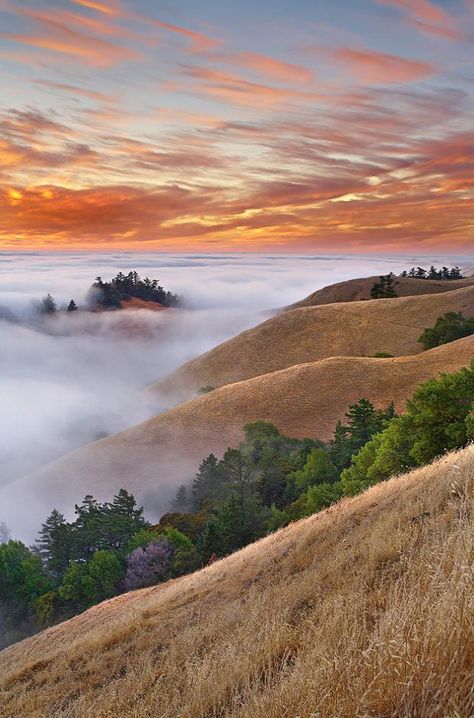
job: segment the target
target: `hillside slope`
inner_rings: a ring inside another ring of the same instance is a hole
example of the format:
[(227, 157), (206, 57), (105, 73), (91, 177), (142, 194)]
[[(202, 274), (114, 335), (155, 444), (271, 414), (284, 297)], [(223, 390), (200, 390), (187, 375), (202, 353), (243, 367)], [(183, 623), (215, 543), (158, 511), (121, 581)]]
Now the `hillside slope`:
[[(243, 437), (242, 428), (246, 422), (261, 419), (272, 421), (284, 434), (301, 438), (307, 436), (328, 440), (332, 435), (336, 422), (344, 417), (349, 404), (363, 397), (369, 399), (379, 408), (384, 408), (393, 400), (397, 409), (401, 409), (416, 386), (443, 371), (454, 371), (470, 364), (474, 356), (474, 335), (418, 355), (388, 359), (337, 357), (300, 365), (245, 381), (226, 386), (174, 408), (128, 430), (85, 446), (45, 467), (33, 475), (17, 481), (0, 491), (0, 504), (6, 512), (10, 524), (16, 519), (20, 527), (34, 515), (48, 515), (53, 501), (56, 508), (66, 510), (89, 493), (105, 501), (122, 486), (133, 491), (138, 500), (153, 506), (153, 491), (164, 496), (165, 503), (156, 507), (159, 511), (167, 508), (166, 486), (189, 481), (203, 458), (212, 452), (222, 454), (228, 446), (237, 446)], [(17, 500), (20, 495), (28, 495), (29, 501), (25, 504)]]
[(419, 353), (422, 348), (418, 341), (423, 329), (434, 324), (437, 318), (448, 311), (462, 311), (467, 316), (474, 316), (474, 286), (443, 293), (393, 299), (373, 300), (365, 302), (331, 304), (323, 306), (305, 307), (281, 313), (225, 342), (181, 367), (166, 379), (150, 387), (149, 392), (154, 391), (180, 398), (188, 398), (204, 385), (218, 387), (299, 364), (334, 356), (372, 356), (378, 352), (386, 352), (398, 356)]
[[(371, 299), (370, 293), (374, 283), (379, 282), (379, 275), (370, 277), (353, 279), (326, 286), (312, 293), (304, 299), (292, 305), (288, 309), (311, 306), (317, 306), (334, 303), (367, 300)], [(399, 297), (413, 296), (442, 293), (451, 291), (468, 286), (474, 285), (474, 277), (469, 277), (459, 280), (426, 280), (411, 278), (396, 277), (396, 292)]]
[(139, 718), (311, 718), (365, 718), (372, 716), (387, 718), (469, 718), (474, 708), (472, 667), (474, 663), (474, 613), (472, 565), (474, 541), (474, 446), (431, 465), (377, 486), (362, 495), (292, 525), (193, 575), (113, 599), (0, 653), (0, 714), (5, 718), (114, 718), (118, 716)]

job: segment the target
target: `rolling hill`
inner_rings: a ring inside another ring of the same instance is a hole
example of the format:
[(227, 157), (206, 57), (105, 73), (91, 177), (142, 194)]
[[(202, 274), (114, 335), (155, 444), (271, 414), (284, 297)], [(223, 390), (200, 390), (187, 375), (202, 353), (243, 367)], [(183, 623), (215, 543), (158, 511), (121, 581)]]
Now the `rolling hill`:
[[(211, 452), (222, 453), (229, 446), (237, 446), (243, 437), (242, 428), (246, 422), (261, 419), (272, 421), (283, 433), (300, 438), (307, 436), (328, 440), (331, 436), (337, 421), (343, 419), (349, 404), (363, 397), (369, 399), (379, 408), (384, 408), (393, 400), (400, 410), (417, 385), (443, 371), (454, 371), (470, 364), (474, 356), (474, 335), (417, 355), (387, 359), (359, 357), (335, 357), (299, 365), (226, 386), (178, 406), (128, 430), (87, 445), (48, 465), (30, 476), (14, 482), (0, 491), (0, 503), (9, 518), (12, 513), (11, 529), (18, 529), (12, 519), (17, 518), (20, 527), (35, 517), (48, 515), (53, 502), (57, 509), (66, 509), (89, 492), (100, 499), (107, 499), (122, 486), (134, 492), (138, 500), (151, 507), (160, 494), (162, 503), (156, 506), (157, 511), (165, 510), (174, 485), (191, 480), (201, 460)], [(30, 500), (24, 505), (17, 498), (27, 494)]]
[(396, 356), (415, 354), (423, 349), (417, 341), (424, 328), (433, 325), (438, 317), (449, 311), (462, 311), (467, 316), (474, 316), (474, 285), (445, 293), (359, 302), (349, 302), (310, 307), (304, 307), (281, 313), (225, 342), (181, 367), (163, 381), (153, 385), (148, 390), (149, 394), (155, 392), (178, 401), (196, 394), (200, 387), (209, 386), (218, 387), (307, 362), (313, 362), (330, 356), (372, 356), (378, 352), (386, 352)]
[[(379, 281), (378, 275), (365, 278), (359, 278), (329, 285), (312, 293), (304, 299), (292, 305), (288, 309), (311, 306), (317, 306), (341, 302), (349, 302), (367, 300), (371, 299), (370, 293), (374, 283)], [(396, 292), (399, 297), (426, 295), (448, 292), (468, 286), (474, 285), (474, 277), (470, 276), (460, 280), (426, 280), (414, 278), (408, 278), (396, 277)]]
[(410, 474), (393, 479), (282, 530), (194, 574), (113, 599), (0, 653), (0, 714), (5, 718), (113, 718), (117, 716), (141, 718), (311, 718), (366, 718), (372, 716), (387, 718), (469, 718), (473, 712), (474, 614), (472, 564), (474, 525), (474, 450), (473, 446)]

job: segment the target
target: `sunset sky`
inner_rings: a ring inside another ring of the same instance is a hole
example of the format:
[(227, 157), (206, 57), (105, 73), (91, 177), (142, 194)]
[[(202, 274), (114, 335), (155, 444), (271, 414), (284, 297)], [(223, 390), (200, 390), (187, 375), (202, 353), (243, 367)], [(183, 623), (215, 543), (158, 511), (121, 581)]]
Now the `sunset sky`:
[(466, 252), (474, 246), (474, 148), (473, 85), (474, 0), (187, 0), (0, 0), (0, 249), (112, 249), (184, 251), (365, 252)]

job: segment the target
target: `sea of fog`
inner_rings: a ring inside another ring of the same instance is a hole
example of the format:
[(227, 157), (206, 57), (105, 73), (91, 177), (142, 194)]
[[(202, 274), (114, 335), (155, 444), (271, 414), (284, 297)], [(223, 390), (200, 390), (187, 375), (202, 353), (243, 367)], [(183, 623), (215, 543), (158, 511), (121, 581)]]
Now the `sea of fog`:
[[(323, 286), (355, 277), (396, 272), (414, 265), (472, 263), (468, 257), (366, 256), (282, 256), (225, 254), (187, 255), (118, 252), (110, 253), (24, 253), (0, 252), (0, 317), (12, 312), (17, 317), (17, 323), (0, 319), (0, 485), (4, 485), (82, 444), (125, 428), (149, 417), (152, 411), (139, 394), (142, 388), (166, 375), (179, 365), (265, 318), (271, 310), (292, 303)], [(143, 311), (131, 312), (84, 313), (72, 317), (62, 313), (38, 327), (32, 318), (32, 305), (50, 291), (61, 308), (72, 298), (81, 305), (93, 280), (99, 275), (107, 281), (120, 271), (127, 273), (130, 269), (158, 280), (168, 289), (181, 295), (184, 300), (183, 308), (158, 312)]]

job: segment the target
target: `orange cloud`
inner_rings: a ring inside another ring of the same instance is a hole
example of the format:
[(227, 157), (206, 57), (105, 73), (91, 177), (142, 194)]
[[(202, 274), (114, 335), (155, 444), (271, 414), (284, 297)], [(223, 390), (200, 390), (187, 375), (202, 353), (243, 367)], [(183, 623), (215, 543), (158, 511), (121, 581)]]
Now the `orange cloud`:
[(190, 90), (202, 95), (208, 95), (221, 100), (245, 106), (267, 106), (292, 100), (310, 102), (326, 99), (322, 94), (315, 92), (272, 86), (247, 80), (237, 75), (202, 67), (188, 65), (183, 67), (183, 74), (190, 78), (201, 81), (198, 85)]
[(408, 82), (420, 79), (434, 74), (435, 69), (432, 64), (408, 59), (393, 55), (370, 50), (341, 47), (333, 51), (332, 55), (336, 61), (344, 64), (349, 72), (354, 75), (363, 82), (370, 83), (401, 82)]
[(76, 96), (80, 96), (100, 102), (109, 103), (115, 103), (118, 99), (116, 95), (97, 91), (72, 85), (45, 80), (35, 80), (33, 84), (49, 89), (70, 93)]
[(214, 49), (219, 46), (221, 42), (202, 33), (195, 31), (176, 25), (161, 21), (151, 17), (132, 15), (134, 18), (153, 25), (172, 33), (180, 35), (191, 41), (191, 45), (190, 50), (197, 53), (204, 53)]
[(455, 26), (452, 18), (442, 7), (426, 0), (375, 0), (381, 5), (391, 6), (406, 12), (405, 22), (409, 24), (422, 32), (442, 37), (453, 40), (460, 39), (463, 35)]
[(241, 52), (228, 55), (219, 55), (216, 59), (221, 60), (242, 66), (274, 78), (283, 82), (307, 84), (313, 80), (313, 72), (308, 68), (301, 65), (284, 62), (275, 58), (253, 52)]
[[(65, 13), (48, 14), (24, 9), (15, 12), (32, 20), (39, 30), (30, 34), (0, 33), (0, 37), (13, 41), (75, 58), (79, 58), (87, 64), (96, 67), (108, 67), (124, 60), (135, 60), (140, 58), (141, 54), (136, 50), (87, 33), (70, 26), (77, 23), (78, 18), (82, 22), (81, 16)], [(114, 31), (109, 31), (104, 34), (128, 35), (125, 30), (121, 29)], [(94, 26), (93, 30), (97, 32), (100, 28)], [(97, 21), (88, 21), (93, 22), (97, 25)]]
[(118, 15), (122, 12), (119, 4), (110, 0), (107, 2), (100, 2), (97, 0), (72, 0), (76, 5), (97, 11), (106, 15), (114, 16)]

